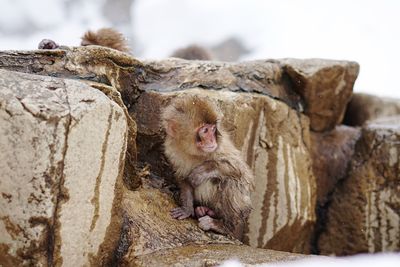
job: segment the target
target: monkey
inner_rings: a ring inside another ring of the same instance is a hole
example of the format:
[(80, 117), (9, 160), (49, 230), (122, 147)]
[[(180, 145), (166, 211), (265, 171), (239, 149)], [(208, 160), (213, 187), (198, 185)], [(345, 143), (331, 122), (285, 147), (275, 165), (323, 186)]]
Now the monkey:
[(173, 167), (180, 191), (181, 206), (169, 211), (172, 217), (180, 220), (192, 217), (197, 218), (201, 229), (206, 231), (210, 230), (221, 234), (230, 235), (242, 241), (246, 221), (251, 210), (250, 194), (253, 189), (254, 178), (251, 170), (242, 158), (238, 149), (234, 146), (225, 130), (221, 124), (221, 113), (211, 101), (203, 97), (197, 96), (181, 96), (175, 98), (162, 112), (162, 123), (166, 133), (164, 144), (164, 151), (167, 158)]
[(183, 48), (178, 49), (171, 54), (171, 57), (175, 57), (190, 60), (212, 60), (212, 57), (210, 52), (206, 49), (200, 46), (196, 45), (190, 45), (190, 46)]
[[(114, 49), (118, 50), (122, 52), (130, 53), (129, 46), (124, 36), (120, 33), (114, 29), (110, 28), (103, 28), (95, 32), (89, 30), (81, 37), (82, 41), (81, 42), (81, 46), (97, 45)], [(52, 49), (63, 48), (54, 41), (50, 39), (44, 39), (38, 44), (38, 49)]]
[(44, 39), (39, 43), (38, 48), (39, 49), (56, 49), (60, 47), (57, 43), (50, 39)]

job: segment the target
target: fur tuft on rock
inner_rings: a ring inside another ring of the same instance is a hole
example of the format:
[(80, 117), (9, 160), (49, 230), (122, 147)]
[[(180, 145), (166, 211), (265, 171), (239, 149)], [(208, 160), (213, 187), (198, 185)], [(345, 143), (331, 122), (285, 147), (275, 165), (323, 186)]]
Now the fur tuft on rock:
[(110, 28), (103, 28), (95, 32), (88, 30), (82, 37), (81, 46), (93, 45), (97, 45), (106, 47), (129, 53), (130, 49), (126, 39), (122, 34), (114, 29)]

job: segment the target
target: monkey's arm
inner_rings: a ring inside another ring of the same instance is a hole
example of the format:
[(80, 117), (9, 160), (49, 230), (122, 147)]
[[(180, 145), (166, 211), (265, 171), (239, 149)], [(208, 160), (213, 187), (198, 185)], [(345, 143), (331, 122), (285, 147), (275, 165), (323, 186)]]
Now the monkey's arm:
[(171, 215), (173, 218), (181, 220), (187, 218), (191, 216), (194, 216), (193, 195), (193, 188), (190, 184), (185, 181), (184, 181), (179, 184), (180, 190), (180, 195), (181, 207), (178, 207), (171, 210)]
[(195, 188), (207, 180), (213, 178), (217, 178), (221, 176), (221, 174), (218, 168), (218, 164), (216, 161), (210, 160), (211, 161), (206, 161), (201, 164), (193, 169), (187, 178), (188, 181), (193, 188)]
[(238, 178), (242, 175), (241, 170), (235, 166), (230, 162), (233, 160), (221, 159), (217, 161), (213, 160), (206, 161), (192, 170), (187, 179), (190, 184), (194, 188), (195, 188), (204, 182), (209, 179), (216, 178), (221, 178), (228, 177), (233, 179)]

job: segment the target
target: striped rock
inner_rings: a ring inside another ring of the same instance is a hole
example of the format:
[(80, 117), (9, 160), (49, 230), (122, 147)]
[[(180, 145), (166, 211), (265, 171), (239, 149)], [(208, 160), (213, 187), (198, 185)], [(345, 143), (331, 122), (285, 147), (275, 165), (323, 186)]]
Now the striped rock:
[(0, 70), (0, 247), (0, 266), (7, 266), (82, 266), (92, 264), (97, 265), (113, 251), (105, 249), (106, 245), (116, 242), (117, 235), (112, 235), (107, 231), (117, 227), (118, 219), (112, 211), (117, 202), (118, 188), (121, 178), (126, 145), (127, 122), (122, 109), (98, 90), (78, 81), (26, 74)]
[(360, 253), (386, 251), (400, 251), (400, 245), (400, 127), (400, 117), (384, 118), (369, 122), (363, 127), (360, 140), (357, 142), (354, 156), (351, 162), (350, 171), (346, 179), (336, 189), (333, 195), (331, 207), (329, 207), (326, 228), (319, 240), (319, 250), (324, 254), (346, 255)]

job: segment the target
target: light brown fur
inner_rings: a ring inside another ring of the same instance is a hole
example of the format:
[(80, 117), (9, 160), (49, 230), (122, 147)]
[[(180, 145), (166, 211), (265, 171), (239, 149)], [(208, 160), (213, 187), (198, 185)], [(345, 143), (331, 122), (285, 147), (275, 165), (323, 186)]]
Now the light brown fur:
[[(210, 101), (198, 96), (183, 96), (175, 99), (163, 112), (162, 117), (164, 126), (168, 131), (168, 127), (174, 127), (175, 136), (167, 135), (165, 142), (165, 152), (176, 173), (176, 177), (181, 189), (182, 199), (182, 206), (188, 210), (194, 209), (192, 205), (206, 206), (215, 211), (222, 224), (215, 229), (210, 229), (225, 234), (230, 234), (240, 239), (243, 237), (244, 225), (251, 209), (250, 192), (253, 187), (253, 176), (249, 168), (241, 157), (240, 153), (231, 142), (228, 135), (220, 124), (220, 112)], [(218, 132), (217, 137), (218, 148), (211, 153), (202, 152), (195, 145), (196, 129), (204, 123), (217, 125)], [(187, 198), (192, 187), (192, 199)], [(204, 222), (204, 217), (199, 219), (200, 225)], [(190, 201), (193, 208), (190, 209)]]
[(93, 45), (97, 45), (107, 47), (118, 50), (124, 52), (130, 52), (130, 49), (126, 39), (123, 35), (114, 29), (110, 28), (102, 28), (96, 32), (88, 31), (83, 35), (81, 44), (82, 46)]

